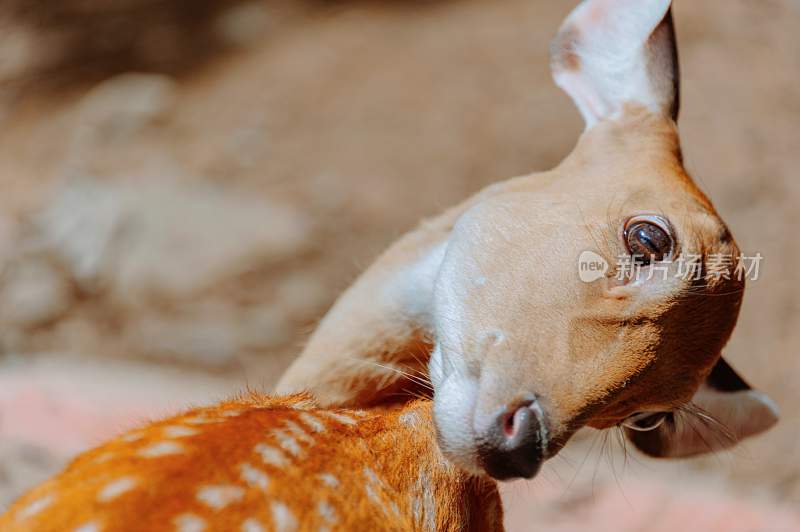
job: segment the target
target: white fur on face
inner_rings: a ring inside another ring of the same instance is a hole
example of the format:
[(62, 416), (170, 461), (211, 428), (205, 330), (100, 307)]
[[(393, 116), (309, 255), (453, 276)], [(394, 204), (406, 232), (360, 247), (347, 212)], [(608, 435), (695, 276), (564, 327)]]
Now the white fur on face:
[(469, 361), (465, 357), (465, 328), (471, 318), (464, 310), (473, 284), (462, 281), (478, 279), (484, 274), (461, 248), (471, 248), (473, 233), (471, 225), (476, 217), (463, 216), (455, 225), (461, 230), (455, 230), (444, 252), (436, 281), (434, 296), (434, 327), (436, 332), (435, 345), (429, 364), (429, 376), (434, 389), (433, 413), (440, 449), (449, 460), (467, 471), (477, 473), (481, 470), (478, 465), (474, 421), (479, 389), (478, 377), (469, 365)]
[(447, 357), (443, 353), (441, 347), (437, 346), (432, 355), (429, 369), (434, 389), (434, 402), (433, 413), (441, 450), (448, 459), (465, 470), (478, 473), (479, 469), (477, 458), (473, 420), (478, 394), (478, 381), (466, 373), (464, 361), (459, 357)]
[(409, 267), (402, 270), (397, 274), (398, 278), (386, 285), (389, 292), (385, 297), (389, 300), (400, 301), (404, 312), (425, 322), (429, 321), (432, 303), (430, 299), (435, 281), (446, 250), (446, 243), (441, 243), (430, 249)]

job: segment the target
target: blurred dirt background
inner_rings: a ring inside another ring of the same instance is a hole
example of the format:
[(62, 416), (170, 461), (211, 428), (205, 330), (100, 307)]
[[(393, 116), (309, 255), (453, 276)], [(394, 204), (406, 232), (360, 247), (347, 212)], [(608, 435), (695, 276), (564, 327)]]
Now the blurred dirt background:
[[(422, 217), (434, 214), (496, 180), (553, 166), (571, 149), (582, 127), (577, 111), (549, 79), (547, 44), (573, 3), (553, 0), (326, 1), (122, 0), (7, 0), (0, 5), (0, 508), (33, 483), (52, 473), (72, 454), (139, 419), (223, 396), (244, 386), (269, 389), (336, 295), (388, 244)], [(725, 355), (752, 383), (775, 398), (784, 412), (778, 428), (730, 453), (678, 463), (659, 463), (636, 456), (624, 457), (615, 438), (585, 433), (534, 482), (507, 489), (510, 530), (675, 530), (800, 530), (800, 420), (797, 385), (800, 380), (800, 248), (796, 248), (800, 202), (800, 3), (796, 0), (676, 0), (675, 13), (683, 71), (682, 135), (688, 168), (711, 196), (745, 251), (764, 255), (760, 280), (749, 285), (741, 320)]]

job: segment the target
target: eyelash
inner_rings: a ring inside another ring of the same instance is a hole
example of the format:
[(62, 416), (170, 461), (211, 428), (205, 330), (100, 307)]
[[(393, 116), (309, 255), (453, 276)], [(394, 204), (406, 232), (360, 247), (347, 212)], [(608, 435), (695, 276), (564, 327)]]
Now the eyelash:
[[(621, 424), (624, 427), (639, 432), (647, 432), (655, 430), (662, 426), (670, 415), (670, 412), (640, 412), (632, 415), (625, 419)], [(651, 416), (659, 416), (658, 420), (654, 423), (645, 427), (637, 425), (638, 422), (646, 419)]]

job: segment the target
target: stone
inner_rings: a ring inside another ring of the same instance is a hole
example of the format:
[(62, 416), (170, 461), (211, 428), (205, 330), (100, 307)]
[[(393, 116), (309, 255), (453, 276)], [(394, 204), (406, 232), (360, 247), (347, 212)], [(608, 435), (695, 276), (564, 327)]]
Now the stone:
[(173, 301), (190, 296), (221, 281), (257, 268), (287, 260), (307, 250), (313, 243), (313, 223), (304, 212), (263, 198), (256, 198), (210, 185), (148, 180), (140, 183), (128, 182), (107, 183), (84, 181), (68, 187), (38, 218), (37, 224), (46, 244), (65, 261), (77, 282), (87, 289), (106, 289), (116, 301), (130, 305), (146, 304), (150, 301)]
[(92, 140), (105, 142), (128, 138), (146, 125), (164, 116), (171, 107), (175, 99), (175, 82), (165, 75), (137, 73), (125, 73), (113, 77), (100, 83), (89, 91), (83, 98), (78, 107), (78, 124), (84, 134), (90, 136)]
[(214, 28), (219, 36), (227, 43), (238, 46), (246, 46), (253, 43), (264, 34), (269, 25), (269, 15), (265, 4), (261, 2), (247, 2), (242, 4), (231, 7), (221, 14), (215, 22)]
[(57, 318), (69, 308), (72, 302), (72, 295), (70, 287), (62, 272), (44, 260), (28, 258), (7, 265), (0, 286), (0, 321), (7, 327), (31, 328), (44, 324)]

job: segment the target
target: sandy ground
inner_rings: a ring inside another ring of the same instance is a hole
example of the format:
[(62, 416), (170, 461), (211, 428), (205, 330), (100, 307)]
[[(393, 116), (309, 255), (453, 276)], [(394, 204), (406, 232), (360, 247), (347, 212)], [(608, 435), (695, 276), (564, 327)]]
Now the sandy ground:
[[(431, 215), (496, 180), (553, 166), (570, 150), (581, 129), (579, 115), (549, 79), (546, 45), (571, 3), (533, 0), (432, 2), (238, 2), (210, 14), (198, 32), (215, 42), (197, 52), (193, 38), (173, 39), (173, 54), (198, 52), (189, 62), (159, 64), (117, 55), (88, 69), (74, 69), (85, 48), (60, 50), (70, 60), (52, 61), (52, 41), (9, 17), (0, 46), (0, 260), (0, 506), (59, 466), (68, 456), (134, 420), (213, 399), (247, 385), (268, 389), (333, 299), (376, 254), (421, 217)], [(594, 445), (592, 432), (572, 446), (570, 457), (555, 461), (533, 485), (512, 486), (507, 496), (512, 531), (538, 523), (550, 530), (653, 528), (654, 519), (694, 516), (684, 521), (662, 521), (687, 530), (785, 530), (800, 528), (793, 510), (800, 501), (800, 415), (795, 406), (800, 372), (800, 279), (796, 246), (800, 117), (800, 4), (790, 0), (678, 0), (675, 11), (683, 74), (682, 134), (687, 166), (713, 200), (745, 251), (764, 255), (761, 278), (749, 285), (740, 323), (725, 355), (744, 376), (776, 399), (784, 413), (778, 428), (731, 453), (675, 464), (630, 457), (625, 468), (619, 447)], [(732, 507), (745, 512), (731, 523)]]

